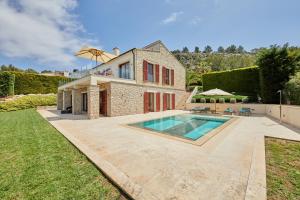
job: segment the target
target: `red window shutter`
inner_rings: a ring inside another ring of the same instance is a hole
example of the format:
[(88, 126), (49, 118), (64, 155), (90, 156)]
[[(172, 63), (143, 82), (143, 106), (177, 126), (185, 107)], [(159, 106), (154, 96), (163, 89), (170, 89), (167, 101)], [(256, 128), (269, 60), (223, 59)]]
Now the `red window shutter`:
[(146, 60), (144, 60), (143, 63), (143, 80), (146, 81), (148, 80), (148, 64)]
[(165, 84), (166, 80), (165, 82), (166, 78), (165, 80), (166, 74), (166, 69), (164, 66), (162, 69), (162, 84)]
[(172, 94), (172, 108), (174, 111), (175, 107), (175, 94)]
[(159, 83), (159, 66), (157, 63), (155, 66), (155, 82), (158, 83)]
[(148, 93), (146, 92), (144, 92), (144, 113), (148, 113), (149, 111), (149, 102)]
[(156, 111), (159, 112), (160, 110), (160, 93), (156, 93)]
[(171, 73), (171, 85), (174, 86), (174, 70), (172, 68)]
[(163, 111), (167, 110), (167, 94), (164, 93), (163, 96)]

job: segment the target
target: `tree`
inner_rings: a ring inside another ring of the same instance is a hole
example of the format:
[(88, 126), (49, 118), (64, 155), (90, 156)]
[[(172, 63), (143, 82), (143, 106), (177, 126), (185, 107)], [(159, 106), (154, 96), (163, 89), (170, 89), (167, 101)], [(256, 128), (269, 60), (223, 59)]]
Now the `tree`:
[(181, 50), (177, 49), (171, 52), (174, 54), (177, 54), (181, 52), (179, 51)]
[(286, 83), (284, 91), (290, 101), (291, 105), (292, 104), (300, 105), (300, 72), (298, 72), (295, 76), (291, 77), (291, 79)]
[(269, 48), (264, 50), (261, 50), (258, 55), (256, 63), (260, 68), (260, 80), (261, 96), (264, 103), (279, 103), (278, 90), (283, 90), (290, 77), (290, 76), (294, 75), (296, 67), (299, 67), (300, 61), (300, 56), (294, 53), (290, 55), (287, 44), (282, 47), (274, 45)]
[(198, 46), (196, 46), (194, 52), (195, 53), (200, 53), (200, 50)]
[(217, 50), (219, 54), (220, 53), (224, 53), (225, 51), (225, 49), (221, 46), (217, 48), (219, 49)]
[(206, 45), (203, 52), (206, 53), (211, 53), (213, 51), (211, 46), (207, 45), (207, 47)]
[(237, 49), (235, 45), (230, 45), (230, 46), (226, 48), (225, 52), (228, 53), (236, 53)]
[(237, 53), (245, 53), (244, 47), (240, 45), (239, 45), (237, 49)]
[(52, 73), (52, 71), (50, 70), (45, 70), (41, 71), (41, 73)]
[(22, 72), (23, 70), (14, 66), (11, 64), (7, 65), (9, 66), (3, 65), (1, 65), (1, 67), (0, 71), (15, 71)]
[(182, 51), (182, 53), (189, 53), (189, 49), (186, 47), (184, 47)]
[(36, 74), (39, 73), (35, 70), (31, 68), (29, 68), (25, 70), (25, 73), (32, 73)]

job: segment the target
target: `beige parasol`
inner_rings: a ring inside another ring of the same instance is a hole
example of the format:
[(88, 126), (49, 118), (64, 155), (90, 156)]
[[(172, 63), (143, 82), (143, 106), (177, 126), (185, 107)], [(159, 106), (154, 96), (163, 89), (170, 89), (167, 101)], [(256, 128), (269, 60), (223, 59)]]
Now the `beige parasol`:
[[(217, 89), (213, 89), (200, 93), (201, 95), (210, 96), (218, 96), (216, 95), (221, 96), (232, 96), (232, 94), (224, 91), (220, 89), (216, 88)], [(216, 111), (216, 98), (215, 100), (215, 113)]]
[(75, 52), (75, 56), (96, 61), (96, 66), (98, 62), (105, 63), (112, 59), (116, 57), (115, 55), (108, 53), (102, 50), (97, 49), (92, 47), (82, 47), (76, 54)]

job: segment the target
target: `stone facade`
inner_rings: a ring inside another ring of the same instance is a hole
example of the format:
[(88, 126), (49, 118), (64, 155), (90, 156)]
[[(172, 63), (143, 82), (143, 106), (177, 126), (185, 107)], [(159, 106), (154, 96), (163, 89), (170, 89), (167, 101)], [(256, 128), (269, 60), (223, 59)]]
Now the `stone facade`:
[(62, 110), (63, 108), (63, 92), (62, 91), (58, 91), (57, 94), (57, 110)]
[(89, 119), (95, 119), (99, 117), (99, 87), (97, 86), (92, 85), (88, 86), (87, 90), (88, 108), (88, 115)]
[(110, 110), (109, 115), (110, 116), (128, 115), (133, 114), (140, 114), (144, 113), (144, 92), (160, 93), (160, 112), (163, 108), (163, 93), (175, 93), (175, 105), (177, 106), (181, 99), (181, 98), (185, 93), (185, 91), (173, 89), (169, 89), (158, 87), (144, 86), (140, 85), (128, 84), (112, 82), (110, 88), (110, 101), (111, 105), (107, 108)]
[(81, 114), (82, 108), (82, 99), (81, 90), (79, 89), (72, 89), (72, 114), (77, 115), (77, 114)]
[(72, 105), (71, 95), (71, 91), (67, 90), (65, 91), (63, 91), (63, 105), (62, 109), (65, 110)]

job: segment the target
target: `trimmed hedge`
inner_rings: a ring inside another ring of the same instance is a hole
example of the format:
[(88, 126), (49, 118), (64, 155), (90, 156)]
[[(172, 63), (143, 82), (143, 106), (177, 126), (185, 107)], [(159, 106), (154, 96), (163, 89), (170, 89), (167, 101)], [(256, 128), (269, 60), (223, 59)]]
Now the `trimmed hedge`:
[(218, 103), (221, 98), (225, 100), (225, 102), (230, 102), (230, 99), (235, 98), (237, 102), (242, 102), (243, 97), (244, 98), (249, 98), (246, 96), (237, 95), (227, 96), (221, 96), (217, 95), (211, 96), (207, 96), (198, 94), (198, 95), (193, 96), (194, 102), (199, 103), (201, 103), (201, 99), (205, 99), (206, 102), (210, 102), (210, 99), (215, 99), (217, 103)]
[(17, 94), (40, 94), (57, 93), (57, 89), (60, 81), (67, 81), (70, 79), (69, 78), (57, 76), (48, 76), (29, 73), (15, 72), (8, 72), (15, 75), (14, 93)]
[(0, 104), (0, 112), (4, 112), (20, 110), (31, 108), (35, 108), (38, 106), (51, 106), (56, 105), (56, 95), (52, 94), (54, 95), (30, 95), (21, 97), (16, 99), (17, 100), (12, 100), (1, 103)]
[(12, 74), (8, 72), (0, 72), (0, 97), (13, 96), (14, 94), (14, 86), (15, 78), (14, 74)]
[(252, 67), (242, 68), (227, 71), (213, 72), (205, 74), (204, 73), (202, 77), (203, 83), (203, 87), (204, 91), (206, 91), (212, 89), (218, 88), (231, 93), (234, 92), (237, 94), (242, 95), (249, 96), (249, 97), (251, 101), (255, 101), (257, 98), (257, 93), (258, 95), (260, 91), (259, 78), (259, 68), (255, 66)]

